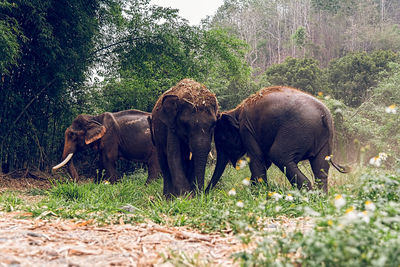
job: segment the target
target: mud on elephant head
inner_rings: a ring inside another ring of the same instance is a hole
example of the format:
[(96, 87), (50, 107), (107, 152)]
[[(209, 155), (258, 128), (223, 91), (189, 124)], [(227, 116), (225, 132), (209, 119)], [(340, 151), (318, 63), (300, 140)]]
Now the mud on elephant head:
[(218, 103), (215, 95), (208, 90), (205, 86), (190, 79), (184, 79), (160, 96), (152, 112), (152, 116), (149, 119), (151, 126), (153, 139), (156, 146), (164, 180), (164, 186), (163, 191), (165, 196), (169, 197), (172, 195), (177, 196), (191, 191), (203, 189), (206, 163), (211, 147), (213, 133), (217, 118), (218, 110)]
[(124, 111), (111, 113), (104, 113), (97, 116), (82, 114), (77, 116), (69, 127), (65, 130), (65, 140), (61, 163), (53, 167), (53, 171), (67, 164), (69, 173), (75, 181), (78, 179), (78, 174), (72, 160), (73, 155), (89, 146), (98, 151), (100, 155), (99, 167), (100, 171), (98, 177), (96, 177), (96, 182), (100, 181), (102, 175), (101, 170), (106, 169), (106, 178), (109, 178), (112, 183), (117, 181), (116, 161), (120, 158), (140, 162), (148, 163), (148, 182), (156, 178), (160, 172), (156, 151), (151, 139), (150, 131), (147, 118), (151, 114), (137, 110), (128, 110)]

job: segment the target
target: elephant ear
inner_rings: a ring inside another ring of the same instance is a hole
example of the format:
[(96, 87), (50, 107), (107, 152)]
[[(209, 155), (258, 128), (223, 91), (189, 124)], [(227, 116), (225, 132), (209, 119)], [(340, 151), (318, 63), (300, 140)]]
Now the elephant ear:
[(161, 121), (169, 127), (172, 128), (176, 127), (175, 126), (175, 120), (178, 112), (179, 104), (179, 100), (178, 96), (174, 95), (165, 95), (162, 100), (160, 118)]
[(220, 145), (219, 146), (222, 151), (228, 155), (229, 159), (233, 166), (235, 166), (238, 159), (244, 155), (246, 151), (244, 146), (242, 142), (239, 130), (239, 122), (235, 114), (226, 113), (222, 113), (220, 118), (216, 129), (219, 140)]
[(92, 120), (88, 122), (87, 128), (85, 136), (85, 142), (87, 145), (98, 140), (103, 137), (106, 132), (106, 127), (99, 123), (99, 122)]
[(234, 114), (226, 113), (222, 113), (220, 117), (220, 120), (225, 123), (227, 123), (236, 129), (239, 130), (239, 122), (237, 118)]

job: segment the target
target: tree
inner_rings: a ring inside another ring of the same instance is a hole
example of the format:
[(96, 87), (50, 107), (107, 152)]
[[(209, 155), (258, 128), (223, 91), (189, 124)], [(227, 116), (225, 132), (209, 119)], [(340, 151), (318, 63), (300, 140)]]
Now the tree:
[[(85, 80), (85, 72), (90, 64), (90, 60), (94, 45), (94, 37), (98, 31), (98, 13), (102, 2), (97, 0), (82, 1), (72, 0), (30, 0), (16, 0), (11, 4), (4, 3), (0, 5), (0, 28), (6, 29), (0, 36), (2, 43), (2, 58), (6, 59), (1, 68), (0, 97), (1, 106), (0, 111), (0, 161), (6, 161), (13, 169), (29, 165), (41, 167), (52, 160), (47, 156), (58, 150), (65, 125), (65, 121), (69, 121), (72, 114), (71, 107), (74, 102), (79, 101), (78, 86)], [(60, 138), (55, 139), (55, 132)]]
[(378, 84), (377, 83), (382, 76), (382, 71), (388, 71), (390, 62), (398, 61), (400, 56), (390, 51), (376, 51), (375, 53), (369, 54), (365, 52), (351, 53), (341, 58), (331, 61), (327, 70), (327, 80), (334, 96), (337, 98), (344, 100), (345, 103), (353, 107), (359, 106), (363, 101), (367, 99), (370, 94), (370, 89)]
[(283, 63), (273, 65), (267, 69), (262, 78), (261, 83), (262, 86), (273, 85), (278, 85), (291, 86), (303, 90), (312, 94), (316, 94), (320, 91), (325, 91), (324, 84), (323, 73), (319, 66), (319, 62), (314, 59), (310, 58), (306, 58), (300, 59), (288, 57)]
[[(0, 53), (1, 57), (0, 60), (0, 74), (7, 74), (12, 66), (15, 65), (20, 54), (20, 46), (18, 42), (17, 35), (19, 35), (23, 38), (14, 20), (8, 20), (5, 18), (1, 18), (0, 23)], [(7, 10), (11, 10), (16, 7), (11, 4), (5, 1), (0, 4), (0, 9)]]
[[(187, 22), (178, 17), (176, 10), (165, 9), (145, 3), (125, 11), (129, 15), (122, 24), (121, 35), (113, 42), (119, 45), (112, 48), (112, 61), (107, 65), (103, 73), (106, 77), (105, 81), (98, 85), (100, 91), (106, 103), (100, 104), (110, 110), (115, 110), (127, 108), (134, 108), (151, 111), (154, 104), (161, 94), (182, 79), (189, 77), (203, 83), (211, 90), (221, 97), (221, 104), (224, 109), (237, 104), (248, 95), (251, 71), (245, 60), (246, 44), (225, 30), (194, 27), (189, 26)], [(122, 40), (130, 40), (130, 36), (134, 37), (133, 44)]]

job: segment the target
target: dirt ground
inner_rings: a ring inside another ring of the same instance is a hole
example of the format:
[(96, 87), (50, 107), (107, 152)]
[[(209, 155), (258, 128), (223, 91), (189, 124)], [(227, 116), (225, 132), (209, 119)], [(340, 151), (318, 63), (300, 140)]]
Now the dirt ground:
[[(158, 225), (151, 222), (136, 224), (124, 224), (122, 220), (118, 225), (99, 226), (93, 221), (80, 221), (56, 219), (41, 219), (45, 214), (36, 218), (30, 218), (31, 214), (21, 211), (7, 212), (0, 212), (0, 266), (174, 266), (183, 264), (189, 266), (238, 266), (239, 262), (234, 262), (231, 255), (236, 252), (252, 248), (244, 246), (231, 232), (210, 234), (202, 234), (195, 230), (184, 227), (170, 227)], [(10, 189), (23, 191), (35, 188), (48, 188), (52, 185), (45, 179), (26, 175), (25, 178), (16, 179), (11, 177), (0, 176), (0, 193)], [(265, 220), (265, 231), (275, 231), (279, 230), (292, 231), (297, 228), (308, 229), (312, 228), (312, 220), (303, 218), (290, 219), (283, 217)]]

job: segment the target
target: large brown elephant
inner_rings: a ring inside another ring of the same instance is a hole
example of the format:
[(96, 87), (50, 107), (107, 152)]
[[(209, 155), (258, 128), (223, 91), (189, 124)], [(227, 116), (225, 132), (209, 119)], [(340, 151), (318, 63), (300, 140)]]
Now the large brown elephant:
[[(156, 150), (151, 140), (150, 128), (147, 119), (150, 113), (144, 112), (137, 110), (128, 110), (112, 113), (107, 112), (96, 116), (82, 114), (77, 116), (69, 127), (65, 130), (65, 140), (62, 158), (63, 162), (52, 168), (57, 169), (68, 163), (68, 170), (75, 182), (78, 178), (78, 174), (71, 159), (73, 154), (86, 147), (90, 146), (99, 152), (100, 156), (100, 169), (105, 169), (106, 173), (105, 177), (110, 179), (111, 184), (117, 181), (116, 161), (120, 158), (134, 161), (147, 163), (148, 167), (148, 176), (147, 183), (157, 178), (161, 172), (158, 161)], [(99, 182), (100, 177), (96, 177), (96, 182)]]
[(206, 190), (207, 192), (217, 183), (229, 161), (234, 165), (246, 152), (250, 159), (249, 165), (251, 172), (251, 177), (253, 181), (260, 178), (267, 182), (266, 170), (274, 163), (287, 177), (291, 184), (300, 188), (305, 187), (311, 190), (312, 184), (296, 165), (303, 160), (309, 160), (316, 180), (326, 193), (328, 189), (328, 180), (329, 162), (342, 173), (348, 170), (332, 162), (332, 147), (334, 128), (331, 114), (324, 104), (314, 97), (297, 89), (277, 86), (262, 89), (246, 99), (234, 109), (222, 113), (217, 122), (215, 133), (215, 142), (217, 153), (217, 163), (211, 180)]
[(152, 116), (148, 118), (151, 126), (153, 140), (157, 149), (164, 182), (163, 192), (166, 197), (177, 196), (197, 189), (202, 190), (204, 186), (204, 179), (206, 163), (211, 147), (213, 132), (217, 118), (218, 108), (218, 104), (215, 95), (208, 90), (205, 86), (190, 79), (184, 79), (160, 96), (153, 109)]

